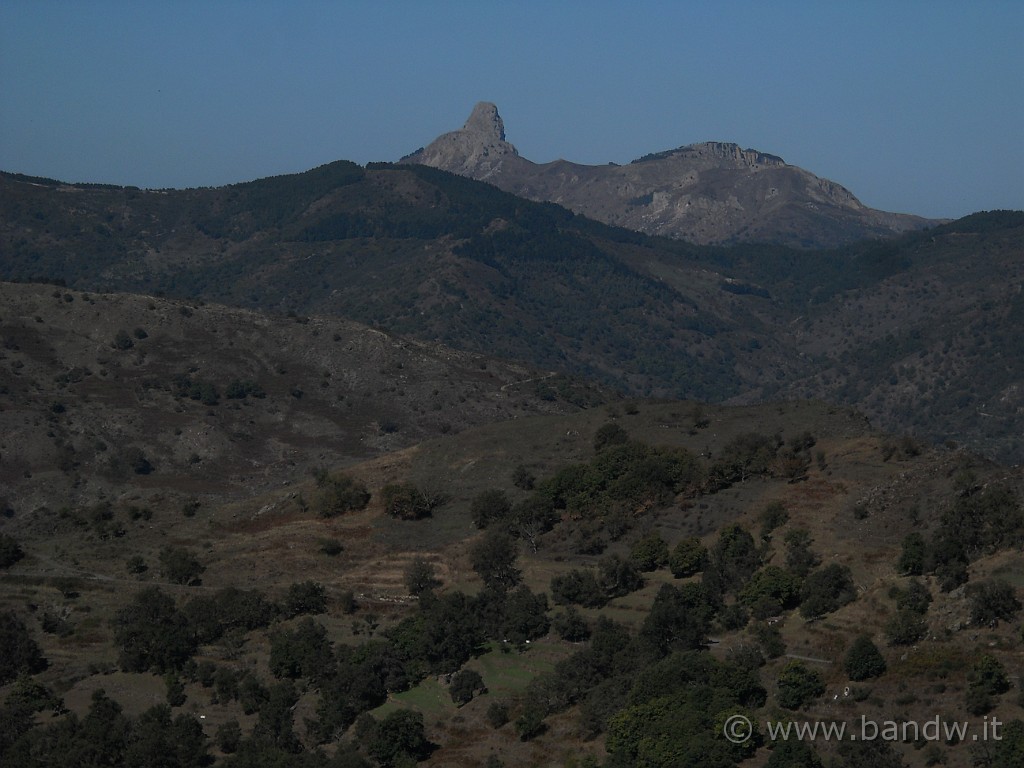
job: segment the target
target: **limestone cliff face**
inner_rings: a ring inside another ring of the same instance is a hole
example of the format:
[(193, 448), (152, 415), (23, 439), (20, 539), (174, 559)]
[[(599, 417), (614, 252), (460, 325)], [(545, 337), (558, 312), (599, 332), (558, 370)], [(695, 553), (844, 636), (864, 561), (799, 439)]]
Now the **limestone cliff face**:
[(504, 124), (494, 103), (479, 102), (462, 129), (444, 134), (424, 148), (404, 158), (400, 162), (424, 164), (483, 181), (529, 199), (554, 202), (595, 219), (644, 232), (708, 244), (754, 241), (774, 242), (807, 247), (829, 247), (868, 237), (884, 237), (929, 225), (930, 221), (910, 215), (887, 213), (866, 207), (843, 186), (783, 162), (782, 158), (729, 143), (706, 142), (648, 155), (627, 165), (588, 166), (562, 160), (539, 165), (519, 156), (516, 148), (505, 139)]

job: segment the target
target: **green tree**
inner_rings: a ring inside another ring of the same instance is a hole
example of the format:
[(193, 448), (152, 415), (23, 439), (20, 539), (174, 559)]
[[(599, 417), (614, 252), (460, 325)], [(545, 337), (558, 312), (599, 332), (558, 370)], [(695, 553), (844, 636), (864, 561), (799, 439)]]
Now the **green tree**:
[(786, 551), (785, 556), (785, 563), (787, 568), (800, 578), (806, 577), (810, 571), (820, 563), (818, 555), (811, 551), (810, 546), (813, 541), (807, 529), (795, 528), (788, 531), (784, 538)]
[(259, 712), (269, 698), (269, 690), (258, 678), (251, 674), (243, 674), (238, 682), (237, 697), (244, 714), (249, 715)]
[(165, 578), (172, 583), (184, 585), (196, 585), (200, 583), (200, 577), (205, 570), (205, 568), (191, 551), (182, 547), (168, 546), (161, 550), (159, 557), (162, 572)]
[(509, 532), (529, 543), (532, 551), (536, 554), (539, 544), (539, 537), (552, 529), (559, 519), (552, 501), (548, 496), (541, 494), (535, 494), (517, 503), (513, 508), (509, 516), (508, 527)]
[(798, 601), (800, 590), (800, 579), (788, 571), (777, 566), (766, 566), (753, 574), (751, 578), (740, 591), (739, 598), (742, 603), (752, 608), (759, 605), (763, 609), (754, 611), (755, 617), (764, 619), (782, 610), (794, 607)]
[(536, 479), (532, 472), (523, 464), (519, 464), (513, 469), (512, 480), (514, 485), (519, 489), (529, 491), (534, 489)]
[(651, 572), (667, 564), (669, 557), (668, 545), (662, 536), (655, 531), (643, 536), (634, 543), (630, 551), (630, 558), (641, 572)]
[(978, 688), (991, 695), (999, 695), (1009, 690), (1010, 686), (1009, 679), (1002, 664), (996, 658), (989, 654), (982, 654), (974, 664), (969, 674), (970, 686)]
[(509, 712), (508, 705), (503, 701), (494, 701), (488, 707), (486, 714), (486, 718), (491, 727), (495, 729), (500, 728), (509, 722)]
[(367, 748), (368, 753), (384, 768), (391, 768), (399, 763), (400, 759), (404, 757), (418, 760), (426, 756), (430, 744), (426, 739), (422, 713), (401, 709), (389, 714), (378, 723)]
[(271, 685), (266, 691), (266, 696), (259, 706), (257, 721), (253, 729), (253, 740), (264, 749), (268, 746), (286, 753), (299, 753), (303, 746), (294, 731), (294, 709), (299, 696), (290, 680)]
[(200, 643), (211, 643), (221, 639), (228, 631), (245, 632), (267, 626), (278, 613), (277, 607), (266, 600), (262, 594), (254, 590), (247, 591), (229, 587), (210, 594), (195, 595), (185, 606), (183, 610), (195, 635)]
[[(430, 600), (420, 602), (418, 613), (409, 616), (385, 632), (397, 656), (409, 660), (414, 667), (425, 668), (436, 673), (452, 672), (462, 666), (478, 649), (484, 638), (482, 616), (487, 615), (495, 625), (500, 625), (501, 616), (492, 617), (483, 604), (488, 597), (494, 597), (496, 593), (485, 589), (475, 600), (458, 591), (441, 594)], [(500, 595), (493, 613), (499, 613), (504, 598)]]
[(1020, 610), (1022, 606), (1013, 586), (1003, 579), (995, 578), (968, 585), (967, 592), (970, 603), (972, 625), (985, 626), (993, 624), (1000, 620), (1012, 621)]
[(673, 549), (669, 557), (669, 568), (675, 578), (683, 578), (691, 576), (703, 570), (708, 554), (707, 549), (696, 536), (689, 536), (680, 540)]
[(886, 662), (876, 645), (865, 634), (856, 638), (848, 651), (844, 660), (844, 667), (850, 679), (856, 681), (861, 681), (869, 678), (878, 677), (886, 671)]
[(242, 738), (242, 733), (240, 725), (237, 719), (231, 719), (218, 726), (215, 735), (214, 740), (220, 750), (226, 754), (232, 754), (237, 750)]
[(808, 744), (802, 740), (792, 739), (782, 739), (774, 742), (770, 745), (771, 751), (769, 758), (765, 764), (765, 768), (823, 768), (823, 764), (817, 752)]
[(837, 751), (841, 760), (838, 764), (845, 768), (907, 768), (900, 753), (885, 739), (864, 740), (842, 740), (837, 745)]
[(547, 616), (548, 602), (545, 593), (534, 593), (523, 583), (507, 594), (504, 604), (498, 635), (517, 647), (522, 647), (528, 642), (538, 639), (546, 635), (550, 628), (550, 621)]
[(991, 758), (988, 768), (1018, 768), (1024, 764), (1024, 723), (1019, 719), (1015, 719), (1005, 724), (1001, 734), (1001, 740), (994, 742)]
[(561, 605), (574, 604), (592, 608), (604, 606), (608, 601), (608, 597), (593, 571), (574, 569), (568, 573), (555, 575), (550, 582), (550, 589), (554, 602)]
[(617, 445), (623, 445), (629, 441), (629, 436), (625, 429), (615, 422), (610, 422), (603, 425), (596, 431), (593, 442), (593, 447), (595, 452), (599, 452), (607, 447)]
[(524, 699), (519, 717), (515, 720), (514, 727), (521, 741), (529, 741), (544, 733), (548, 728), (544, 721), (549, 713), (546, 701), (539, 695), (532, 696), (528, 694)]
[(430, 516), (443, 499), (438, 496), (425, 493), (411, 483), (392, 483), (384, 486), (381, 490), (381, 499), (386, 513), (393, 517), (404, 520), (417, 520)]
[(168, 705), (172, 707), (178, 707), (186, 703), (187, 697), (184, 684), (176, 673), (172, 672), (168, 672), (164, 675), (164, 679), (166, 690), (166, 700)]
[(835, 562), (808, 574), (801, 589), (801, 602), (800, 611), (802, 615), (809, 618), (819, 616), (836, 610), (854, 600), (856, 596), (856, 588), (849, 568)]
[(824, 681), (819, 673), (808, 668), (802, 661), (791, 661), (782, 669), (777, 680), (777, 700), (780, 706), (794, 710), (800, 709), (812, 699), (821, 696), (825, 691)]
[(334, 557), (340, 554), (344, 549), (342, 544), (337, 538), (326, 538), (321, 540), (320, 545), (320, 551), (327, 556)]
[(172, 718), (170, 708), (164, 705), (158, 705), (141, 713), (131, 725), (131, 731), (127, 740), (122, 765), (171, 766), (178, 768), (192, 767), (199, 768), (210, 763), (210, 756), (207, 751), (207, 738), (199, 721), (193, 716), (180, 714)]
[(499, 489), (491, 489), (482, 492), (473, 498), (470, 507), (471, 518), (475, 526), (480, 529), (485, 528), (495, 522), (509, 519), (512, 508), (511, 503), (506, 493)]
[(176, 607), (173, 599), (154, 586), (138, 592), (129, 605), (117, 612), (112, 622), (115, 640), (121, 650), (120, 663), (123, 670), (130, 672), (142, 672), (153, 670), (162, 673), (181, 669), (196, 650), (197, 641), (186, 616)]
[(582, 642), (590, 637), (590, 629), (584, 617), (571, 605), (564, 610), (555, 615), (552, 625), (559, 637), (570, 642)]
[(713, 591), (719, 594), (733, 593), (752, 576), (761, 564), (761, 555), (751, 534), (739, 524), (731, 524), (721, 529), (718, 539), (710, 551), (707, 566), (704, 571), (703, 582)]
[(504, 593), (519, 583), (522, 577), (521, 571), (515, 566), (518, 555), (516, 542), (509, 534), (496, 530), (488, 530), (483, 537), (471, 550), (471, 563), (473, 568), (483, 581), (486, 587), (500, 593)]
[(486, 692), (486, 688), (479, 673), (474, 670), (463, 669), (453, 675), (449, 684), (449, 691), (451, 699), (456, 705), (461, 706), (469, 702), (479, 693)]
[(45, 710), (55, 711), (63, 707), (63, 701), (48, 688), (24, 672), (17, 678), (0, 710), (0, 756), (6, 756), (3, 764), (14, 766), (31, 762), (26, 753), (23, 757), (11, 748), (16, 744), (27, 746), (22, 737), (29, 733), (35, 725), (35, 715)]
[(764, 652), (765, 656), (771, 659), (781, 657), (786, 651), (786, 646), (778, 626), (761, 623), (756, 623), (751, 628), (751, 632), (759, 646)]
[(286, 616), (292, 617), (304, 614), (321, 614), (327, 611), (327, 598), (324, 586), (311, 580), (291, 584), (284, 599), (284, 612)]
[(908, 609), (899, 610), (885, 625), (885, 633), (890, 645), (911, 645), (923, 637), (927, 630), (927, 625), (920, 614)]
[(270, 655), (268, 666), (275, 677), (290, 679), (306, 678), (315, 682), (321, 680), (332, 671), (335, 660), (325, 627), (307, 616), (291, 630), (280, 630), (271, 632)]
[(416, 557), (405, 570), (404, 581), (409, 594), (418, 597), (426, 597), (433, 594), (434, 590), (441, 586), (441, 582), (437, 577), (434, 565), (422, 557)]
[(907, 535), (903, 540), (901, 546), (901, 553), (897, 565), (898, 572), (905, 575), (912, 575), (917, 576), (923, 574), (926, 562), (927, 550), (925, 540), (921, 533), (916, 531)]
[(609, 598), (622, 597), (642, 588), (644, 584), (644, 578), (633, 563), (613, 554), (602, 559), (598, 564), (598, 582), (605, 595)]
[(718, 458), (709, 470), (711, 486), (723, 487), (735, 482), (745, 481), (749, 477), (767, 473), (775, 456), (778, 445), (777, 440), (765, 435), (752, 432), (739, 435), (733, 439), (722, 448)]
[(769, 503), (762, 511), (759, 516), (761, 524), (761, 534), (762, 538), (767, 538), (777, 529), (789, 521), (789, 516), (784, 504), (780, 501), (775, 500)]
[(47, 668), (47, 661), (23, 621), (13, 611), (0, 612), (0, 648), (4, 649), (0, 657), (0, 686), (13, 680), (21, 673), (35, 674)]
[(916, 579), (911, 579), (905, 590), (899, 590), (896, 596), (896, 605), (899, 610), (909, 610), (922, 616), (927, 613), (929, 605), (932, 601), (932, 597), (928, 589), (923, 583)]
[(316, 504), (320, 517), (330, 518), (338, 516), (346, 512), (364, 509), (369, 502), (371, 496), (364, 484), (349, 475), (340, 473), (328, 476), (325, 472), (318, 479), (319, 491)]
[(662, 584), (640, 629), (640, 637), (661, 656), (676, 650), (687, 650), (699, 648), (703, 645), (714, 609), (709, 600), (706, 592), (701, 586), (685, 584), (678, 588), (670, 584)]

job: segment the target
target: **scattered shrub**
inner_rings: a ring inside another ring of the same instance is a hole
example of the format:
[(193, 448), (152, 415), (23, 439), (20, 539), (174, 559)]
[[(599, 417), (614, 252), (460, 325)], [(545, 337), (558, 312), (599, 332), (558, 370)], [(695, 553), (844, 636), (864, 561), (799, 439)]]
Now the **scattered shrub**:
[(886, 662), (879, 650), (869, 637), (862, 635), (855, 639), (844, 660), (844, 667), (850, 679), (854, 681), (860, 681), (879, 676), (886, 671)]
[(122, 329), (117, 332), (111, 344), (114, 349), (125, 351), (134, 347), (134, 343), (128, 332)]
[(327, 600), (325, 588), (320, 584), (311, 580), (306, 581), (292, 584), (289, 588), (284, 601), (284, 611), (286, 616), (292, 617), (304, 614), (321, 614), (327, 611)]
[(490, 704), (486, 712), (486, 718), (489, 724), (495, 729), (501, 728), (510, 721), (508, 705), (503, 701), (495, 701)]
[(1020, 610), (1022, 606), (1012, 585), (1004, 580), (996, 578), (968, 585), (967, 592), (970, 602), (972, 624), (980, 626), (992, 625), (1000, 620), (1012, 621)]
[(435, 508), (442, 503), (443, 498), (436, 495), (428, 495), (411, 483), (386, 484), (381, 490), (381, 497), (385, 511), (390, 516), (404, 520), (417, 520), (430, 516)]
[(200, 577), (205, 570), (194, 554), (185, 548), (170, 546), (164, 548), (160, 553), (159, 558), (162, 572), (167, 580), (177, 584), (188, 585), (194, 585), (199, 583)]
[(329, 518), (338, 516), (346, 512), (364, 509), (369, 502), (371, 496), (363, 483), (346, 474), (338, 474), (324, 477), (320, 486), (317, 507), (321, 517)]
[(451, 699), (456, 705), (461, 706), (472, 700), (477, 694), (487, 692), (480, 674), (473, 670), (463, 669), (453, 675), (449, 685), (449, 691)]
[(337, 539), (331, 538), (321, 540), (320, 545), (320, 551), (324, 554), (332, 557), (340, 554), (344, 550), (342, 543)]
[(504, 491), (497, 489), (493, 489), (482, 492), (473, 498), (470, 507), (472, 521), (477, 528), (482, 529), (487, 527), (496, 521), (507, 520), (511, 514), (512, 505)]
[(16, 539), (4, 533), (0, 533), (0, 568), (7, 568), (19, 561), (24, 557), (24, 553)]
[(927, 629), (927, 625), (919, 613), (908, 609), (904, 609), (897, 612), (886, 624), (885, 633), (890, 645), (911, 645), (923, 637)]

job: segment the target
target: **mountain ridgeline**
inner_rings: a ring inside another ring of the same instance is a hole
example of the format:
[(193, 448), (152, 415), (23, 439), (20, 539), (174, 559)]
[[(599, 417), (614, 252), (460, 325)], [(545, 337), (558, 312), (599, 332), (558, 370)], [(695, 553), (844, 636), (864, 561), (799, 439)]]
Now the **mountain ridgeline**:
[(1018, 337), (1024, 213), (990, 212), (886, 240), (865, 241), (822, 252), (774, 245), (700, 246), (594, 222), (552, 203), (534, 203), (485, 184), (422, 165), (371, 164), (365, 168), (343, 161), (301, 173), (211, 189), (159, 190), (73, 185), (11, 174), (0, 174), (0, 277), (7, 280), (61, 281), (80, 290), (158, 293), (275, 312), (342, 316), (399, 334), (586, 377), (637, 395), (743, 402), (813, 396), (856, 404), (886, 429), (907, 430), (933, 440), (953, 439), (1006, 459), (1021, 457), (1021, 359)]
[(429, 145), (403, 158), (402, 163), (419, 163), (488, 182), (510, 192), (534, 200), (556, 202), (588, 217), (651, 234), (679, 238), (695, 243), (718, 244), (765, 241), (801, 247), (831, 247), (873, 237), (888, 237), (937, 223), (912, 215), (889, 213), (869, 208), (841, 185), (784, 162), (780, 157), (726, 142), (704, 142), (644, 156), (628, 164), (585, 165), (561, 160), (540, 164), (525, 160), (505, 138), (504, 124), (494, 103), (479, 102), (462, 129), (441, 135)]

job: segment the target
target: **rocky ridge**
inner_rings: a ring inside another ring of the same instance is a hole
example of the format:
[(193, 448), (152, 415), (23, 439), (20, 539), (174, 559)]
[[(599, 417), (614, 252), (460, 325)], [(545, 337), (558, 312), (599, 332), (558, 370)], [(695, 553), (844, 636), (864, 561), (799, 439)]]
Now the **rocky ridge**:
[(533, 200), (554, 202), (601, 221), (651, 234), (679, 238), (705, 245), (763, 241), (803, 247), (831, 247), (866, 238), (890, 236), (936, 223), (916, 216), (884, 212), (867, 207), (842, 185), (788, 164), (780, 157), (726, 142), (705, 142), (647, 155), (626, 165), (586, 165), (560, 160), (540, 165), (522, 157), (505, 136), (504, 124), (494, 103), (477, 103), (462, 129), (445, 134), (400, 161), (430, 166), (494, 184), (504, 190)]

